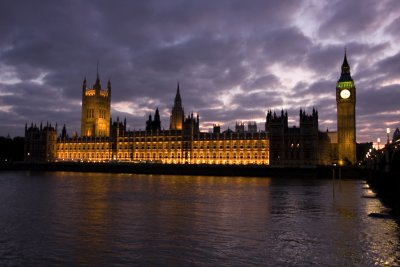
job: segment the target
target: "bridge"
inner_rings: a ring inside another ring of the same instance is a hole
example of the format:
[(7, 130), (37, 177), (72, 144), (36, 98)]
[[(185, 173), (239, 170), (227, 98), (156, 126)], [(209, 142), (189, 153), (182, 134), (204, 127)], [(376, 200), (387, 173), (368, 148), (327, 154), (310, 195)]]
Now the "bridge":
[(364, 160), (360, 163), (366, 174), (367, 181), (388, 206), (392, 208), (393, 213), (400, 216), (400, 138), (397, 141), (387, 144), (381, 149), (370, 149), (365, 156)]
[(389, 175), (392, 174), (400, 174), (400, 138), (398, 140), (392, 143), (386, 145), (381, 149), (370, 149), (365, 156), (361, 164), (365, 169), (380, 173)]

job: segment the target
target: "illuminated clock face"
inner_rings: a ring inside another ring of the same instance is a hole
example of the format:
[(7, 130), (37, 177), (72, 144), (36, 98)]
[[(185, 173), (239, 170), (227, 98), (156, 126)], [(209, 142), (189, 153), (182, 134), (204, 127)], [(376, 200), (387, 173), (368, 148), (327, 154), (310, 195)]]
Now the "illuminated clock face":
[(346, 99), (350, 97), (350, 91), (346, 89), (345, 89), (341, 91), (340, 94), (341, 98)]

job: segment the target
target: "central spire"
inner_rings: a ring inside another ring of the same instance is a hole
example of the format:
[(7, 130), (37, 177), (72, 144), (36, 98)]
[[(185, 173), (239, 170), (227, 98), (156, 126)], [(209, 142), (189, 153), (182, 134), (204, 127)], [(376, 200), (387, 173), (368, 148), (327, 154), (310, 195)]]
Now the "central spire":
[(177, 92), (175, 98), (175, 106), (180, 107), (181, 107), (181, 102), (182, 102), (180, 94), (180, 87), (179, 82), (178, 80), (177, 88)]
[(182, 105), (182, 100), (180, 94), (180, 87), (179, 82), (178, 80), (177, 89), (177, 90), (175, 98), (174, 105), (172, 109), (170, 120), (170, 129), (173, 130), (181, 130), (183, 129), (184, 111)]
[(96, 90), (101, 90), (101, 88), (99, 76), (99, 63), (97, 60), (97, 68), (96, 72), (97, 76), (95, 83), (93, 87)]

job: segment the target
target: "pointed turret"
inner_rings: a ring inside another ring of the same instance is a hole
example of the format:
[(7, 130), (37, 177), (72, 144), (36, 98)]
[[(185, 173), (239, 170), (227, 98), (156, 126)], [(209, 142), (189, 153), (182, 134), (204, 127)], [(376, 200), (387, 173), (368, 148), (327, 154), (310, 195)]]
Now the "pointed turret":
[(181, 103), (182, 102), (180, 94), (180, 86), (178, 81), (177, 88), (177, 92), (175, 98), (175, 106), (180, 107), (182, 106)]
[(97, 63), (97, 76), (94, 86), (93, 84), (93, 89), (97, 90), (95, 91), (99, 91), (101, 90), (101, 86), (99, 76), (99, 69), (98, 71), (99, 67), (98, 66), (99, 64)]
[(347, 58), (347, 52), (345, 48), (345, 50), (343, 62), (341, 68), (341, 75), (339, 81), (352, 81), (352, 78), (350, 72), (350, 67)]
[(84, 96), (86, 91), (87, 85), (86, 76), (85, 76), (83, 81), (82, 90), (82, 95)]
[(109, 98), (111, 95), (111, 82), (109, 78), (107, 85), (108, 94)]
[(173, 130), (182, 130), (183, 128), (184, 115), (184, 111), (182, 105), (182, 100), (180, 94), (180, 86), (178, 81), (177, 87), (177, 91), (174, 102), (174, 105), (172, 109), (170, 120), (170, 129)]
[(154, 120), (159, 121), (160, 119), (160, 117), (158, 108), (157, 106), (155, 113)]
[(97, 61), (97, 67), (96, 72), (97, 76), (97, 80), (99, 80), (99, 61)]
[(156, 131), (158, 130), (159, 132), (161, 129), (161, 123), (159, 111), (157, 106), (155, 113), (154, 118), (154, 119), (152, 127), (153, 130)]
[(152, 127), (153, 123), (151, 114), (150, 114), (147, 121), (146, 122), (146, 131), (152, 131)]
[(64, 123), (61, 134), (61, 138), (66, 138), (67, 136), (67, 132), (65, 124)]
[(342, 73), (343, 74), (350, 74), (350, 67), (347, 60), (347, 52), (345, 48), (345, 53), (343, 62), (341, 67)]

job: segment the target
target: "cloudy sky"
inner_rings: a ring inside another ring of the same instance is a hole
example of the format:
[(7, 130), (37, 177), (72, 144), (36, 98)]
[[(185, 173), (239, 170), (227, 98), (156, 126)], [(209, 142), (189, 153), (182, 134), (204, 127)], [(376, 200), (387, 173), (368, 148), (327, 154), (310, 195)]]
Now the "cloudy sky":
[(319, 126), (321, 130), (336, 130), (336, 112), (335, 89), (346, 46), (352, 75), (357, 87), (357, 142), (374, 141), (379, 137), (385, 141), (386, 127), (394, 129), (400, 125), (400, 0), (372, 0), (256, 1), (204, 1), (179, 0), (167, 1), (74, 1), (28, 1), (1, 0), (0, 8), (0, 135), (22, 136), (25, 122), (66, 124), (69, 132), (80, 132), (81, 92), (82, 80), (86, 76), (91, 86), (96, 79), (96, 64), (98, 60), (101, 83), (104, 88), (109, 78), (112, 83), (112, 117), (127, 118), (129, 129), (144, 129), (146, 117), (158, 106), (161, 112), (162, 127), (169, 128), (169, 116), (179, 80), (185, 113), (199, 112), (202, 129), (208, 131), (215, 122), (221, 124), (223, 129), (234, 127), (235, 121), (257, 121), (259, 129), (263, 129), (267, 110), (288, 109), (291, 125), (297, 124), (299, 109), (311, 110), (315, 106), (319, 112)]

